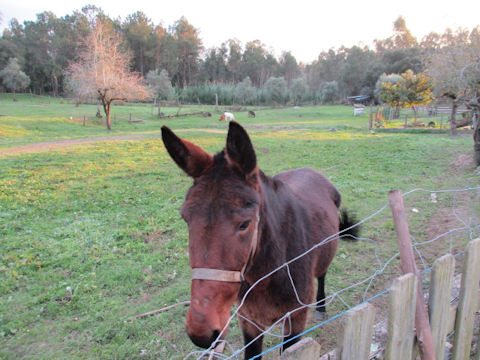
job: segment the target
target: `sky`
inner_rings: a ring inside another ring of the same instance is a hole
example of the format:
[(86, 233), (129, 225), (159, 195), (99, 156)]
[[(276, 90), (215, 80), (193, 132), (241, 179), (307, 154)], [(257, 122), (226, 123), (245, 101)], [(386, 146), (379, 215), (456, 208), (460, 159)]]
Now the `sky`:
[(309, 63), (315, 60), (322, 51), (342, 46), (366, 45), (372, 47), (374, 39), (384, 39), (393, 35), (393, 23), (400, 15), (405, 18), (407, 27), (418, 40), (432, 31), (443, 33), (446, 28), (455, 29), (459, 27), (471, 29), (480, 24), (480, 1), (476, 0), (400, 0), (394, 1), (380, 0), (349, 1), (335, 0), (320, 1), (296, 0), (243, 0), (239, 1), (217, 0), (181, 0), (165, 1), (139, 0), (133, 1), (105, 0), (2, 0), (0, 31), (7, 27), (11, 19), (15, 18), (21, 23), (26, 20), (36, 20), (36, 14), (45, 11), (52, 11), (56, 16), (61, 17), (80, 9), (87, 4), (92, 4), (103, 9), (111, 18), (124, 18), (138, 11), (143, 11), (155, 25), (160, 24), (167, 27), (183, 16), (198, 30), (205, 48), (217, 47), (229, 39), (236, 38), (243, 44), (253, 40), (259, 40), (278, 57), (285, 51), (290, 51), (296, 58), (298, 62)]

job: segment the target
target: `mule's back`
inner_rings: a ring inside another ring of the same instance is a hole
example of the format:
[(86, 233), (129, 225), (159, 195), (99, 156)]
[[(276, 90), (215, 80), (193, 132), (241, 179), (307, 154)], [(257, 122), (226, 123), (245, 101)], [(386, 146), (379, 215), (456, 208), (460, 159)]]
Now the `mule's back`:
[(276, 175), (273, 179), (278, 179), (289, 186), (298, 197), (308, 201), (311, 200), (315, 201), (316, 206), (329, 206), (332, 201), (337, 210), (339, 208), (341, 199), (340, 194), (334, 186), (325, 176), (311, 168), (300, 168), (283, 172)]
[[(281, 181), (288, 186), (302, 207), (305, 209), (308, 219), (303, 219), (308, 223), (311, 230), (308, 235), (308, 248), (318, 243), (339, 231), (339, 223), (338, 210), (341, 200), (340, 194), (331, 182), (324, 176), (311, 168), (301, 168), (283, 172), (278, 174), (274, 178)], [(335, 254), (338, 242), (338, 239), (328, 242), (316, 250), (316, 276), (320, 276), (325, 273)]]

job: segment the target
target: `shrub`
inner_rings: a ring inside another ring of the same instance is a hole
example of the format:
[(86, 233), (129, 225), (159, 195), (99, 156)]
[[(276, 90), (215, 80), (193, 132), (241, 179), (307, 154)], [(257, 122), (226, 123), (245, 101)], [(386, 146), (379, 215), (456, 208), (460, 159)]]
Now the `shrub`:
[(235, 99), (239, 104), (244, 105), (251, 105), (255, 103), (257, 99), (257, 92), (258, 92), (257, 88), (253, 87), (250, 78), (247, 76), (244, 80), (237, 85), (235, 89)]
[(319, 97), (322, 103), (333, 103), (337, 101), (339, 97), (339, 86), (337, 82), (335, 81), (330, 81), (332, 82), (327, 82), (322, 84), (319, 90)]
[(265, 92), (266, 90), (266, 95), (268, 100), (273, 101), (277, 103), (285, 103), (287, 92), (287, 83), (283, 77), (270, 77), (266, 82), (264, 86)]
[(305, 99), (309, 90), (308, 84), (304, 78), (298, 78), (293, 80), (290, 89), (290, 95), (294, 102), (296, 104), (301, 101)]

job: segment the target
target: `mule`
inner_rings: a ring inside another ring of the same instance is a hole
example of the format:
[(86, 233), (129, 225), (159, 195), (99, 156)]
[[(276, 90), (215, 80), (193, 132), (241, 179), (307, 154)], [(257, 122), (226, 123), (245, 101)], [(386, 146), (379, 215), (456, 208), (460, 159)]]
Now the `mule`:
[[(162, 139), (169, 154), (179, 167), (194, 180), (187, 193), (181, 211), (182, 216), (188, 225), (189, 237), (189, 261), (192, 269), (191, 302), (186, 318), (186, 330), (193, 343), (204, 348), (214, 346), (216, 341), (224, 337), (233, 304), (243, 301), (243, 305), (238, 308), (238, 318), (246, 345), (245, 360), (257, 355), (262, 351), (262, 330), (279, 320), (288, 312), (292, 312), (285, 326), (285, 348), (299, 340), (296, 336), (304, 330), (307, 319), (308, 307), (297, 310), (300, 306), (296, 293), (303, 304), (312, 304), (315, 297), (315, 277), (318, 281), (316, 311), (325, 314), (325, 276), (336, 251), (338, 240), (336, 233), (351, 226), (353, 220), (348, 218), (346, 210), (339, 213), (341, 196), (334, 186), (326, 177), (310, 168), (297, 169), (283, 172), (273, 177), (266, 176), (257, 166), (256, 153), (247, 132), (237, 122), (230, 122), (225, 148), (214, 156), (192, 143), (178, 137), (167, 127), (162, 127)], [(282, 268), (252, 287), (255, 282), (286, 262), (298, 256), (330, 236), (331, 240), (288, 265)]]

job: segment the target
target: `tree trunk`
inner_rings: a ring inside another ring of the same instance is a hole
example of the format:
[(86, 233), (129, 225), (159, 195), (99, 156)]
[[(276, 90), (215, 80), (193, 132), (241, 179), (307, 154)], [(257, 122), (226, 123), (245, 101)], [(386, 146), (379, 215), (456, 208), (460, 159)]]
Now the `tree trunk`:
[(476, 111), (474, 117), (475, 115), (475, 124), (473, 136), (474, 142), (474, 157), (476, 166), (480, 166), (480, 121), (478, 111)]
[(139, 53), (140, 61), (140, 65), (139, 63), (140, 70), (140, 74), (141, 72), (142, 76), (145, 76), (144, 69), (144, 51), (143, 46), (140, 50), (140, 55)]
[(56, 75), (54, 74), (52, 74), (52, 84), (54, 98), (58, 96), (58, 80)]
[(103, 103), (104, 110), (106, 115), (106, 122), (107, 130), (109, 130), (110, 131), (112, 127), (111, 128), (110, 110), (111, 106), (111, 102), (105, 102), (107, 103)]
[(458, 105), (457, 101), (453, 100), (452, 103), (452, 107), (449, 120), (450, 124), (451, 131), (451, 135), (453, 136), (457, 135), (456, 115), (456, 113)]
[(467, 116), (455, 121), (456, 122), (456, 128), (458, 128), (470, 125), (472, 122), (472, 121), (471, 117)]
[(399, 106), (395, 106), (393, 109), (393, 114), (392, 119), (399, 119), (400, 115), (400, 108)]

